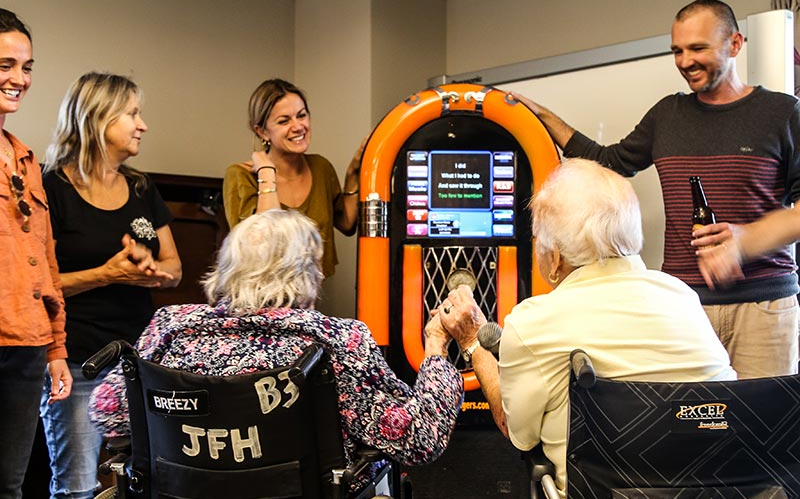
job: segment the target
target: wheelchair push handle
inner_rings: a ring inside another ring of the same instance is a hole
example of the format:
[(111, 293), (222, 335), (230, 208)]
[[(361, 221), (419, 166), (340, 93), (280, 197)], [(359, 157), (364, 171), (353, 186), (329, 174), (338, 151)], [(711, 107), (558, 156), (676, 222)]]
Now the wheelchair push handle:
[(299, 387), (303, 385), (310, 374), (322, 358), (324, 351), (320, 344), (313, 343), (308, 347), (289, 370), (289, 377), (292, 382)]
[(120, 356), (125, 353), (130, 353), (134, 352), (133, 348), (127, 341), (121, 340), (115, 340), (108, 344), (85, 361), (82, 366), (82, 372), (85, 378), (92, 380), (96, 378), (99, 373), (105, 368), (113, 363), (117, 362)]
[(586, 389), (593, 387), (596, 380), (596, 375), (590, 358), (583, 350), (577, 349), (572, 351), (570, 356), (570, 360), (572, 371), (579, 386)]

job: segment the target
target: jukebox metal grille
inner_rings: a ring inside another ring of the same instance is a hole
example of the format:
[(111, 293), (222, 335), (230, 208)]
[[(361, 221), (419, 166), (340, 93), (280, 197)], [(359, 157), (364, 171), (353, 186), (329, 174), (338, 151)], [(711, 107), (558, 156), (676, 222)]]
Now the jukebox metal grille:
[(474, 298), (489, 321), (496, 321), (496, 281), (498, 252), (497, 247), (428, 247), (423, 249), (424, 284), (423, 295), (425, 310), (425, 324), (430, 318), (432, 309), (438, 307), (448, 294), (448, 278), (455, 270), (469, 270), (475, 278)]

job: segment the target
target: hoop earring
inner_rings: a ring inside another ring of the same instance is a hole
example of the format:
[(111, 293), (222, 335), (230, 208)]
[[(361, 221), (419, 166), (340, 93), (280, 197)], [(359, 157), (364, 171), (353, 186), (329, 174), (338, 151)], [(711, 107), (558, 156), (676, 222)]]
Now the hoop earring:
[(265, 152), (269, 153), (271, 146), (271, 142), (267, 140), (263, 139), (262, 138), (261, 143), (264, 148)]
[(557, 270), (555, 272), (551, 271), (548, 276), (548, 280), (552, 283), (556, 283), (557, 282), (559, 278), (559, 274)]

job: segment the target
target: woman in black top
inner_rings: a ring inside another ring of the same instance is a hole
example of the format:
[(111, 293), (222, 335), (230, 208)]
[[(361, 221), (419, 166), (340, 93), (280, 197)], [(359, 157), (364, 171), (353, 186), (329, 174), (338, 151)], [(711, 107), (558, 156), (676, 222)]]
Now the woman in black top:
[(68, 364), (76, 381), (69, 404), (47, 405), (43, 396), (41, 408), (53, 474), (50, 486), (51, 497), (92, 497), (97, 484), (96, 472), (101, 436), (87, 419), (88, 399), (95, 382), (83, 379), (79, 372), (82, 362), (110, 341), (121, 338), (134, 343), (151, 318), (153, 310), (149, 288), (177, 286), (181, 276), (181, 264), (169, 226), (172, 217), (152, 182), (143, 174), (122, 163), (138, 153), (140, 141), (147, 127), (141, 117), (139, 88), (127, 78), (109, 74), (89, 73), (80, 77), (69, 89), (61, 107), (53, 141), (47, 151), (44, 184), (48, 199), (62, 286), (66, 302)]

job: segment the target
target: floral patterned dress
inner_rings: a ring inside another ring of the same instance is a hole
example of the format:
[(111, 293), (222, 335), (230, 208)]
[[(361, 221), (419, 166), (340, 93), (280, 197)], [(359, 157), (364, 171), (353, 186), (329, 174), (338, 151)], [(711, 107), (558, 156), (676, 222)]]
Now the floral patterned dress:
[[(328, 317), (317, 311), (285, 308), (265, 309), (254, 315), (235, 316), (224, 303), (214, 307), (207, 305), (175, 305), (159, 309), (135, 346), (141, 357), (171, 368), (207, 375), (227, 376), (274, 368), (293, 362), (311, 342), (319, 342), (332, 358), (337, 388), (342, 431), (348, 461), (358, 443), (381, 450), (403, 464), (416, 465), (434, 461), (445, 450), (463, 400), (463, 383), (460, 373), (443, 356), (425, 358), (413, 387), (398, 379), (388, 366), (366, 325), (356, 320)], [(129, 434), (127, 398), (121, 367), (117, 365), (92, 392), (89, 415), (108, 437)]]

